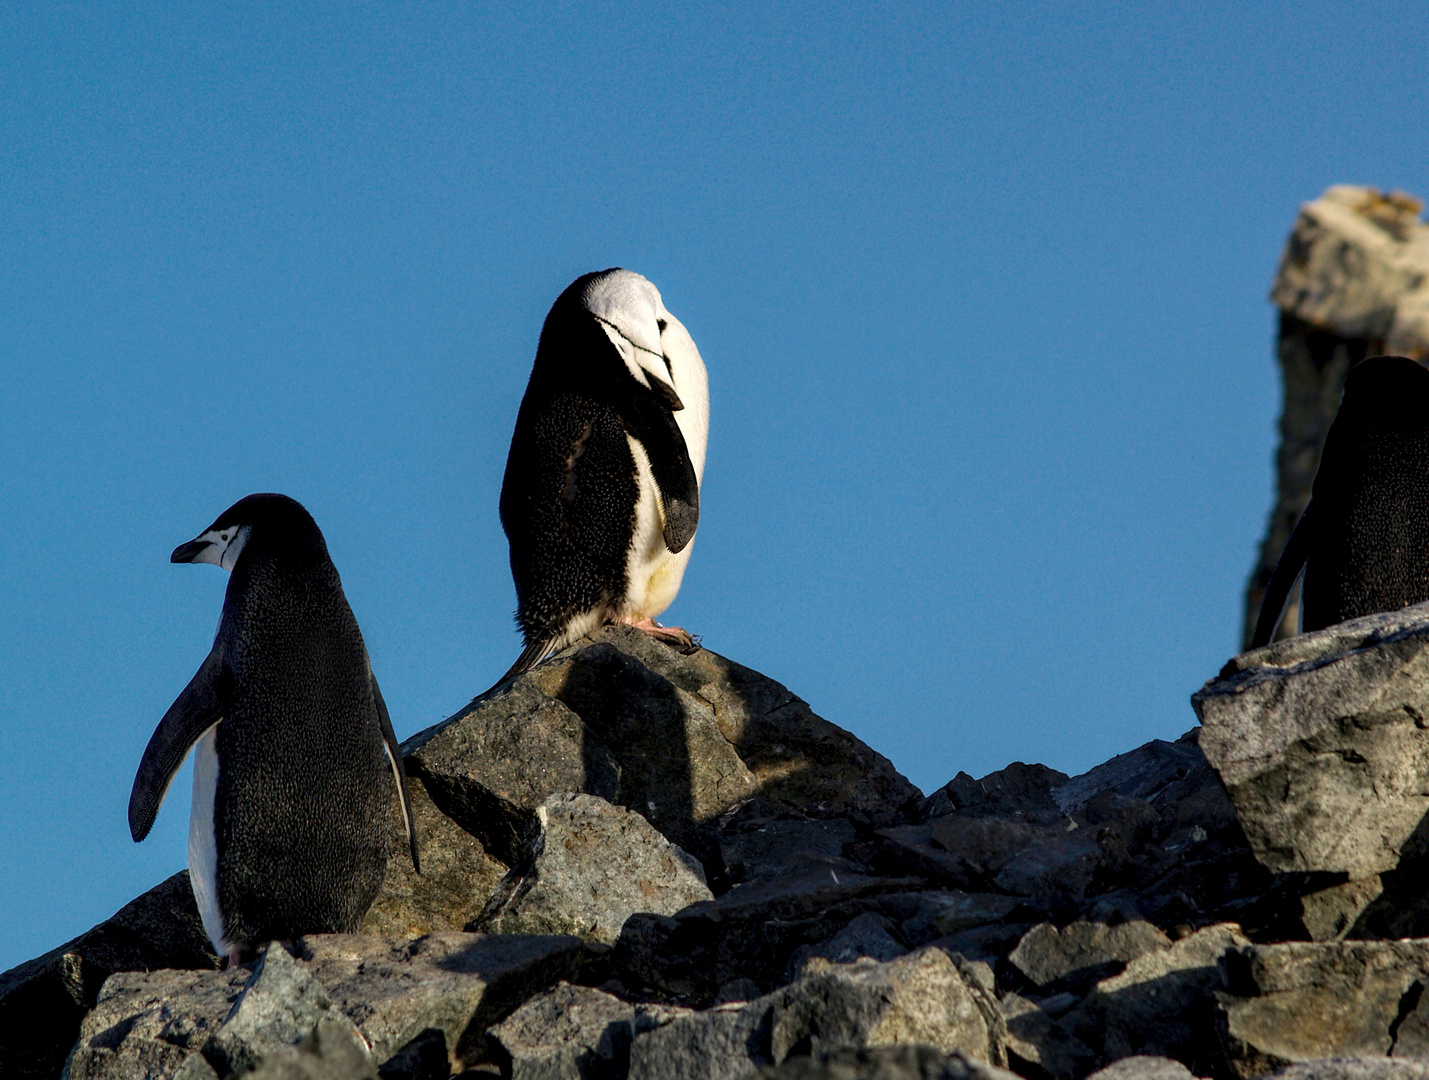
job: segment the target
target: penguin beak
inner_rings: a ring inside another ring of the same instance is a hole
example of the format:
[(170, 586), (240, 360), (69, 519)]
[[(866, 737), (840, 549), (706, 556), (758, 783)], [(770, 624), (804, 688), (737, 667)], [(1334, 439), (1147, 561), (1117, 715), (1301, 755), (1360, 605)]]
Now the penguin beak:
[(211, 546), (211, 541), (200, 537), (180, 545), (171, 553), (171, 563), (193, 563), (205, 549)]

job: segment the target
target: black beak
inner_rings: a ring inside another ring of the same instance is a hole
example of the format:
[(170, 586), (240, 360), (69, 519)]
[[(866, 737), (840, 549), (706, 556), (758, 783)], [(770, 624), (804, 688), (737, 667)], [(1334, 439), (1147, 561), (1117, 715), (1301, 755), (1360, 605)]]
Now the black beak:
[(209, 546), (210, 542), (202, 539), (195, 539), (180, 545), (171, 554), (171, 563), (192, 563), (197, 555)]

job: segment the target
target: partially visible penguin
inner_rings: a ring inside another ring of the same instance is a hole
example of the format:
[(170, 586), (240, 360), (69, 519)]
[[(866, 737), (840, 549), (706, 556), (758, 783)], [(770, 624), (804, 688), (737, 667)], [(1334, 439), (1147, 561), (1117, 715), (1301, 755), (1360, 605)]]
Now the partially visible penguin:
[(665, 307), (655, 286), (638, 273), (616, 268), (580, 276), (559, 295), (544, 322), (530, 379), (519, 410), (499, 501), (517, 595), (517, 619), (526, 647), (502, 681), (525, 671), (550, 654), (606, 623), (624, 622), (664, 639), (688, 645), (692, 638), (683, 630), (654, 623), (678, 593), (699, 518), (700, 488), (708, 430), (708, 387), (705, 367), (688, 331)]
[(172, 563), (213, 563), (231, 572), (218, 629), (208, 658), (159, 723), (142, 757), (128, 807), (131, 834), (137, 843), (148, 834), (168, 787), (191, 746), (196, 745), (188, 850), (190, 879), (205, 929), (219, 952), (237, 963), (266, 941), (310, 933), (354, 932), (382, 886), (388, 857), (393, 793), (397, 795), (414, 866), (419, 857), (399, 747), (358, 627), (319, 528), (301, 504), (280, 494), (254, 494), (237, 501), (195, 539), (173, 550)]
[(1327, 434), (1310, 501), (1295, 527), (1268, 585), (1251, 646), (1267, 645), (1278, 624), (1295, 580), (1302, 570), (1302, 630), (1313, 631), (1366, 614), (1389, 611), (1429, 599), (1429, 370), (1407, 357), (1383, 356), (1363, 360), (1347, 375), (1339, 411)]

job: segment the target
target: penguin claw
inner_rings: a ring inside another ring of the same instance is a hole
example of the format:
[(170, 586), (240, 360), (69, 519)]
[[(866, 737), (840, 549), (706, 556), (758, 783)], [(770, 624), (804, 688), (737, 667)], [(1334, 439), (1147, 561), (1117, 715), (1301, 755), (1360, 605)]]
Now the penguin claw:
[(638, 621), (629, 620), (626, 624), (640, 630), (655, 638), (673, 646), (688, 656), (700, 648), (699, 639), (682, 628), (662, 626), (649, 617)]

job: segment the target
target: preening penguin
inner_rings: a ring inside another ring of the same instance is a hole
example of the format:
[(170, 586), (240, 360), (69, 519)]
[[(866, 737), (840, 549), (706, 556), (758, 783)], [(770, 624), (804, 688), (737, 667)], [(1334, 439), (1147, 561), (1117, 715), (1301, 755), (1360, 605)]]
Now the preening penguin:
[(174, 549), (171, 562), (212, 563), (232, 572), (212, 649), (198, 671), (161, 720), (141, 759), (128, 807), (131, 834), (137, 843), (149, 833), (163, 798), (190, 747), (197, 744), (188, 848), (191, 882), (204, 925), (217, 950), (235, 960), (267, 941), (323, 932), (354, 932), (381, 887), (386, 868), (394, 781), (414, 867), (419, 855), (399, 747), (357, 624), (317, 524), (299, 503), (281, 494), (253, 494), (234, 504), (197, 538)]
[(530, 379), (519, 410), (503, 483), (499, 511), (508, 540), (524, 649), (503, 682), (607, 622), (625, 622), (662, 638), (689, 643), (688, 633), (653, 622), (678, 593), (699, 519), (700, 487), (708, 430), (708, 391), (705, 367), (688, 331), (665, 307), (654, 285), (638, 273), (616, 268), (581, 276), (559, 295), (544, 322)]
[(1294, 581), (1304, 568), (1301, 609), (1303, 631), (1320, 629), (1362, 615), (1393, 610), (1429, 599), (1429, 371), (1409, 358), (1388, 356), (1363, 359), (1347, 376), (1338, 413), (1327, 434), (1310, 501), (1294, 529), (1267, 587), (1251, 647), (1266, 645), (1279, 622)]

